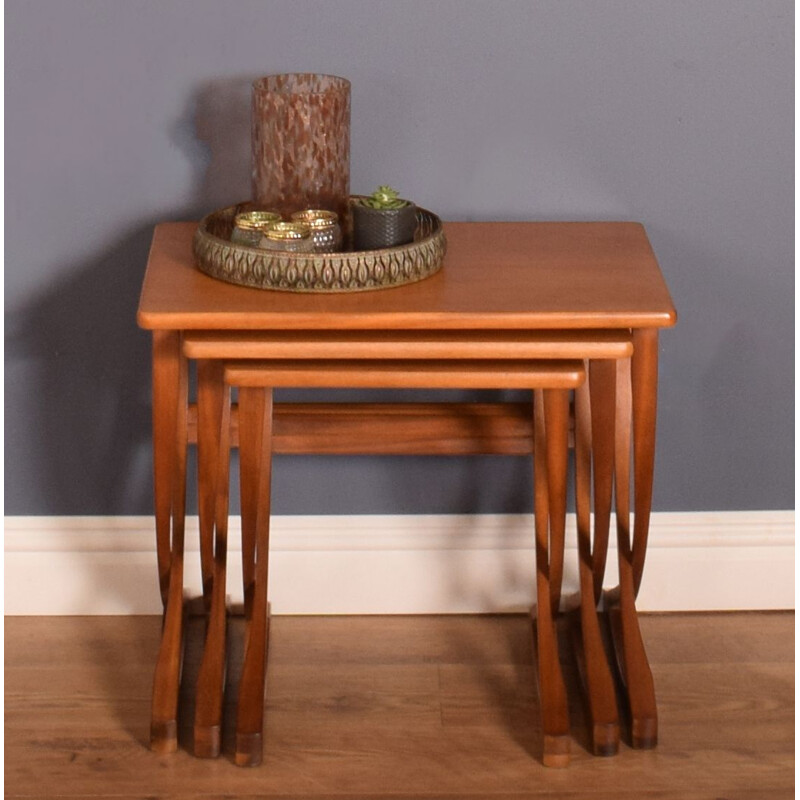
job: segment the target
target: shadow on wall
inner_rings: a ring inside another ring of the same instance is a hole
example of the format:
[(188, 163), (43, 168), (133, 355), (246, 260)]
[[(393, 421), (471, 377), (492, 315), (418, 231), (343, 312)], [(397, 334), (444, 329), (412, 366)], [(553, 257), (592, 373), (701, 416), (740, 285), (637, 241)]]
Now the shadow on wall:
[(69, 277), (54, 284), (30, 304), (6, 316), (6, 363), (18, 360), (34, 365), (32, 375), (17, 400), (24, 403), (30, 440), (24, 457), (34, 461), (31, 471), (39, 481), (34, 495), (24, 499), (28, 507), (15, 513), (58, 514), (93, 514), (134, 513), (148, 505), (147, 487), (138, 487), (131, 495), (135, 456), (149, 438), (149, 339), (135, 326), (135, 313), (152, 230), (151, 225), (137, 228), (85, 265), (66, 271)]
[[(150, 336), (136, 327), (136, 309), (154, 224), (165, 219), (196, 219), (211, 209), (249, 196), (250, 174), (249, 88), (251, 77), (208, 82), (200, 87), (170, 132), (194, 169), (190, 203), (139, 221), (97, 254), (58, 271), (64, 278), (47, 286), (38, 297), (6, 317), (6, 361), (24, 364), (25, 382), (14, 389), (15, 412), (28, 433), (24, 455), (37, 484), (18, 494), (10, 513), (64, 515), (149, 515), (152, 510), (150, 399)], [(497, 491), (483, 482), (478, 464), (467, 460), (450, 470), (456, 479), (446, 490), (458, 513), (497, 511), (516, 513), (530, 509), (530, 467), (527, 459), (515, 459), (514, 475)], [(443, 485), (431, 488), (409, 462), (386, 466), (399, 477), (383, 499), (418, 514)], [(509, 588), (524, 580), (507, 552), (498, 554)], [(451, 565), (452, 591), (457, 597), (462, 590), (456, 563)], [(187, 510), (196, 514), (195, 483), (190, 477)], [(347, 513), (357, 512), (350, 498), (346, 498)], [(118, 586), (116, 591), (126, 594), (131, 590)], [(233, 487), (232, 510), (237, 506)]]
[(12, 386), (6, 400), (26, 405), (15, 413), (27, 431), (24, 459), (31, 461), (27, 473), (36, 476), (37, 486), (12, 490), (10, 513), (35, 514), (149, 514), (152, 507), (150, 464), (150, 337), (136, 327), (136, 310), (154, 225), (166, 219), (197, 219), (213, 208), (246, 198), (250, 190), (250, 77), (208, 82), (198, 89), (171, 134), (195, 170), (190, 203), (138, 223), (96, 255), (56, 271), (65, 277), (48, 287), (25, 306), (6, 314), (5, 363), (24, 362), (25, 386)]
[(197, 212), (184, 218), (198, 218), (214, 209), (243, 201), (251, 196), (251, 87), (257, 75), (208, 81), (199, 88), (174, 127), (170, 137), (182, 150), (192, 165), (196, 167), (191, 197), (196, 199)]

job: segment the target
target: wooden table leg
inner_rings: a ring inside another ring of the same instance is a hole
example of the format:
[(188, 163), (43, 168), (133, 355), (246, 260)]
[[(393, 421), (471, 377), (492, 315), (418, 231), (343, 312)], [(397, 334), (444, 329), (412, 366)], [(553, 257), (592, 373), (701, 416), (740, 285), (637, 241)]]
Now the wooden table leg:
[(559, 659), (555, 619), (558, 609), (551, 602), (560, 595), (560, 586), (554, 588), (551, 583), (551, 559), (553, 551), (564, 549), (564, 526), (561, 520), (555, 520), (555, 516), (564, 513), (566, 501), (560, 496), (566, 493), (568, 417), (568, 392), (564, 390), (536, 390), (534, 398), (534, 489), (536, 545), (537, 601), (534, 616), (539, 684), (543, 729), (543, 762), (545, 766), (566, 767), (569, 761), (569, 716), (566, 690)]
[(178, 410), (178, 393), (180, 369), (180, 333), (172, 331), (153, 331), (152, 361), (153, 441), (154, 497), (158, 570), (159, 584), (163, 606), (167, 606), (171, 557), (171, 522), (174, 474), (176, 466), (176, 440), (175, 435)]
[(218, 362), (200, 359), (197, 363), (198, 384), (197, 391), (197, 447), (198, 503), (201, 571), (204, 606), (206, 613), (210, 613), (214, 570), (214, 534), (217, 478), (220, 453), (220, 426), (222, 411), (224, 387), (222, 377), (222, 369)]
[[(625, 686), (631, 718), (632, 745), (637, 748), (653, 748), (657, 742), (657, 712), (653, 679), (640, 630), (635, 604), (636, 590), (636, 577), (630, 530), (630, 476), (632, 411), (631, 360), (622, 360), (618, 362), (616, 385), (617, 405), (615, 460), (615, 504), (616, 508), (619, 572), (619, 589), (607, 595), (612, 629), (619, 666)], [(636, 403), (641, 406), (646, 397), (637, 397)], [(643, 474), (646, 467), (640, 459), (640, 468)], [(651, 420), (655, 417), (653, 408)]]
[(609, 539), (613, 492), (616, 398), (616, 360), (596, 359), (589, 362), (589, 378), (591, 421), (591, 445), (594, 500), (594, 529), (592, 563), (595, 603), (600, 603), (605, 573)]
[[(235, 763), (240, 766), (255, 766), (261, 763), (263, 750), (263, 719), (268, 638), (269, 629), (267, 608), (272, 437), (272, 390), (242, 387), (239, 391), (240, 419), (240, 436), (242, 441), (253, 436), (246, 426), (251, 422), (260, 427), (258, 469), (254, 473), (251, 469), (254, 460), (249, 454), (240, 478), (242, 485), (249, 484), (246, 494), (249, 499), (253, 497), (252, 485), (257, 482), (255, 525), (248, 521), (247, 528), (255, 530), (255, 562), (253, 571), (245, 574), (245, 582), (251, 574), (254, 587), (247, 626), (244, 662), (240, 683), (237, 716)], [(247, 512), (243, 506), (243, 513), (251, 513), (252, 505), (248, 503)]]
[(658, 329), (640, 329), (634, 332), (634, 350), (631, 375), (634, 448), (634, 530), (632, 564), (635, 596), (639, 592), (645, 560), (650, 521), (655, 453), (658, 373)]
[(181, 353), (181, 335), (174, 331), (153, 331), (153, 424), (154, 486), (159, 582), (165, 607), (160, 647), (154, 677), (151, 718), (151, 748), (160, 754), (177, 751), (177, 714), (183, 642), (183, 574), (185, 511), (188, 387), (188, 365)]
[[(578, 658), (579, 669), (584, 685), (592, 728), (592, 747), (595, 755), (608, 756), (616, 754), (619, 746), (619, 722), (614, 684), (601, 633), (595, 596), (591, 527), (591, 462), (593, 430), (589, 386), (585, 384), (575, 390), (575, 438), (576, 494), (580, 595), (579, 626), (573, 627), (573, 638)], [(602, 542), (594, 547), (604, 546)]]
[[(221, 737), (226, 659), (226, 583), (230, 442), (230, 389), (224, 385), (221, 365), (217, 362), (198, 362), (198, 443), (202, 441), (207, 444), (213, 440), (216, 430), (218, 445), (217, 457), (212, 463), (214, 477), (201, 476), (201, 484), (212, 484), (214, 500), (214, 551), (210, 609), (204, 651), (197, 682), (197, 695), (194, 726), (194, 752), (196, 756), (210, 758), (218, 756), (221, 750)], [(213, 410), (202, 407), (209, 400), (217, 406)]]
[(242, 552), (242, 571), (245, 619), (248, 623), (252, 617), (253, 597), (255, 584), (256, 532), (256, 522), (258, 514), (258, 477), (260, 469), (262, 434), (265, 396), (265, 391), (242, 388), (239, 393), (245, 396), (245, 404), (239, 403), (239, 428), (247, 433), (240, 437), (239, 447), (241, 524)]

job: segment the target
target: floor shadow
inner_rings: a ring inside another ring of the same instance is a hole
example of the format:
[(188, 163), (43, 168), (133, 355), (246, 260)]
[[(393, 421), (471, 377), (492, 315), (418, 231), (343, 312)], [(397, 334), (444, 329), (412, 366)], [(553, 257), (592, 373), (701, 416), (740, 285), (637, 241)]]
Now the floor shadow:
[(144, 714), (149, 714), (152, 685), (152, 669), (158, 654), (161, 625), (160, 618), (155, 616), (133, 615), (129, 616), (90, 616), (82, 618), (80, 624), (80, 635), (75, 638), (75, 645), (85, 650), (85, 656), (94, 666), (85, 680), (85, 687), (99, 693), (98, 697), (111, 710), (120, 729), (143, 749), (149, 749), (149, 725), (143, 724)]

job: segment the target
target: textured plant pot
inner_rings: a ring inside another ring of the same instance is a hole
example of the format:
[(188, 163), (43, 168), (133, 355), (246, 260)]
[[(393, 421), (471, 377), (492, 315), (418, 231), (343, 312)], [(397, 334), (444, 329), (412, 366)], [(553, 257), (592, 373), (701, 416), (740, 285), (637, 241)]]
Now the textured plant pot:
[(412, 204), (397, 209), (375, 209), (354, 202), (351, 207), (353, 218), (353, 244), (355, 250), (373, 250), (389, 248), (409, 243), (413, 241), (417, 224), (416, 215), (416, 207)]
[(280, 211), (287, 220), (292, 213), (310, 208), (334, 211), (338, 214), (342, 228), (346, 227), (349, 207), (350, 155), (350, 82), (340, 77), (310, 73), (288, 73), (262, 77), (253, 83), (252, 131), (253, 199), (258, 206)]

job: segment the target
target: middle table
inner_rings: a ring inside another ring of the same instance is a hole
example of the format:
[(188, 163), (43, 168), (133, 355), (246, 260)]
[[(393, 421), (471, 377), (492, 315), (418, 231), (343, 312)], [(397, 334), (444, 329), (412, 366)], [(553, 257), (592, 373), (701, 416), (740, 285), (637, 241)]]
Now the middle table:
[[(240, 387), (239, 439), (241, 468), (243, 573), (248, 644), (240, 691), (236, 762), (246, 766), (260, 763), (266, 638), (266, 600), (271, 454), (273, 450), (272, 388), (288, 387), (531, 389), (537, 395), (532, 414), (529, 404), (520, 404), (531, 429), (527, 452), (535, 457), (537, 601), (534, 617), (537, 642), (544, 737), (543, 761), (547, 766), (565, 766), (569, 757), (569, 716), (554, 624), (561, 600), (566, 510), (568, 391), (584, 381), (584, 358), (619, 360), (632, 356), (631, 334), (617, 331), (501, 333), (452, 332), (437, 335), (426, 332), (335, 333), (306, 331), (290, 333), (184, 333), (183, 355), (198, 362), (198, 434), (199, 502), (203, 580), (209, 607), (209, 629), (198, 684), (195, 724), (195, 754), (207, 757), (219, 755), (224, 675), (228, 459), (231, 406), (228, 385)], [(409, 406), (370, 405), (367, 444), (359, 448), (360, 435), (334, 439), (352, 453), (430, 452), (419, 439), (420, 416), (428, 415), (428, 428), (475, 421), (493, 407), (465, 404), (416, 404), (417, 415), (409, 415)], [(590, 587), (584, 601), (582, 649), (590, 655), (583, 672), (591, 681), (595, 752), (615, 753), (619, 736), (612, 680), (602, 652), (594, 592)], [(464, 453), (463, 443), (430, 429), (423, 442), (433, 442), (437, 453)], [(314, 409), (317, 422), (353, 412), (351, 404)], [(316, 452), (327, 447), (300, 448), (296, 442), (293, 452)], [(360, 431), (365, 434), (363, 416), (358, 416)]]

